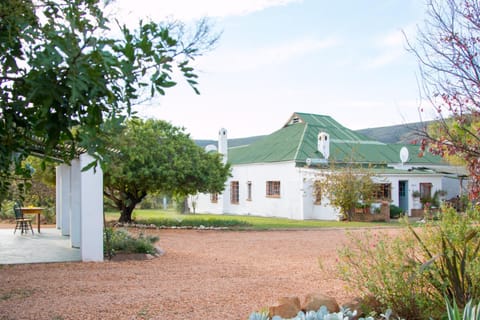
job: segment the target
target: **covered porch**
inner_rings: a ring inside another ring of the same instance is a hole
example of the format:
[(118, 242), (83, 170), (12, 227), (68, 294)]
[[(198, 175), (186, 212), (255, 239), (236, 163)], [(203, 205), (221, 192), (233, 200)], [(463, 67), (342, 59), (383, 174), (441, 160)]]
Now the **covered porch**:
[(10, 228), (0, 228), (0, 264), (34, 263), (76, 261), (103, 261), (103, 173), (100, 167), (82, 170), (95, 159), (86, 154), (82, 154), (77, 158), (72, 160), (70, 165), (60, 164), (56, 170), (56, 225), (49, 228), (41, 228), (40, 234), (34, 227), (34, 235), (30, 232), (23, 234), (18, 231), (13, 233), (14, 225)]
[(61, 236), (61, 231), (53, 227), (41, 229), (41, 233), (35, 232), (33, 236), (30, 232), (22, 235), (18, 230), (14, 236), (13, 231), (13, 226), (5, 225), (0, 230), (0, 264), (14, 264), (37, 263), (82, 261), (80, 249), (71, 247), (69, 236)]

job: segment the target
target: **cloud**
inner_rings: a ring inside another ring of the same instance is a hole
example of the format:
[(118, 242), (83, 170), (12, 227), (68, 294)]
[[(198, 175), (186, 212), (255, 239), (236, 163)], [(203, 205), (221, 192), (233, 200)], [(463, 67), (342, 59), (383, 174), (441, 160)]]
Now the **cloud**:
[(387, 50), (374, 58), (367, 61), (366, 66), (367, 68), (372, 69), (379, 68), (390, 64), (397, 60), (404, 55), (404, 53), (397, 50)]
[(397, 30), (386, 34), (379, 38), (374, 41), (374, 46), (379, 52), (376, 56), (368, 60), (365, 64), (366, 67), (370, 69), (379, 68), (391, 64), (398, 60), (403, 56), (406, 55), (405, 44), (405, 38), (401, 30)]
[(271, 7), (282, 6), (297, 2), (302, 2), (302, 0), (248, 0), (236, 1), (214, 0), (164, 0), (160, 1), (156, 0), (115, 0), (112, 5), (117, 8), (115, 15), (122, 17), (122, 19), (128, 19), (151, 18), (155, 20), (162, 19), (166, 17), (172, 17), (183, 21), (202, 18), (200, 17), (220, 17), (244, 15), (254, 12), (264, 10)]
[(237, 72), (253, 70), (264, 66), (275, 65), (313, 53), (322, 50), (338, 46), (341, 41), (337, 38), (333, 37), (322, 39), (317, 39), (309, 37), (305, 37), (296, 40), (277, 44), (277, 45), (255, 48), (248, 50), (228, 52), (223, 51), (217, 55), (213, 54), (202, 58), (201, 68), (210, 72)]

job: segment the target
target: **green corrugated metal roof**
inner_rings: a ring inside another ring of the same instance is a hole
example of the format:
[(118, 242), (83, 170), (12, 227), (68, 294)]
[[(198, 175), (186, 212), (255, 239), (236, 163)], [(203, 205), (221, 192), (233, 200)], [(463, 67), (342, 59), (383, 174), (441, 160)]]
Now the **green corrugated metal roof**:
[(272, 162), (276, 162), (294, 160), (296, 152), (302, 140), (304, 128), (304, 126), (290, 126), (281, 129), (247, 146), (238, 147), (229, 149), (228, 154), (229, 163), (238, 164), (251, 163)]
[[(319, 132), (327, 132), (330, 137), (330, 162), (355, 162), (377, 164), (400, 163), (399, 152), (403, 145), (387, 144), (373, 140), (361, 134), (355, 132), (341, 125), (329, 116), (303, 113), (294, 113), (283, 128), (249, 145), (235, 148), (230, 148), (228, 158), (230, 163), (235, 164), (290, 161), (295, 161), (300, 164), (305, 163), (306, 158), (323, 159), (322, 155), (317, 149), (317, 140)], [(422, 164), (445, 164), (440, 157), (429, 154), (425, 154), (422, 158), (418, 157), (419, 150), (418, 146), (408, 145), (409, 153), (409, 163)]]

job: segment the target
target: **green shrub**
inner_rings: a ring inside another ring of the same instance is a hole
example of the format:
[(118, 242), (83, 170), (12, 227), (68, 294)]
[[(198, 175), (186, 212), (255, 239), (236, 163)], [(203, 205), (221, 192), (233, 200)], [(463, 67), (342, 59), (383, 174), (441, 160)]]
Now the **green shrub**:
[(356, 294), (373, 297), (378, 303), (378, 311), (388, 308), (395, 310), (399, 316), (409, 319), (419, 319), (440, 318), (445, 312), (444, 296), (463, 308), (470, 299), (478, 299), (480, 295), (480, 260), (479, 253), (480, 247), (479, 214), (476, 209), (469, 210), (465, 215), (458, 214), (452, 209), (442, 208), (438, 221), (428, 221), (421, 227), (415, 228), (409, 225), (407, 230), (395, 239), (380, 239), (378, 234), (367, 233), (363, 238), (352, 236), (349, 245), (341, 250), (339, 269), (341, 277), (348, 282)]
[(106, 227), (105, 226), (103, 235), (103, 239), (104, 247), (103, 245), (104, 252), (104, 256), (109, 258), (110, 259), (114, 256), (115, 252), (113, 248), (112, 241), (114, 230), (112, 227)]
[(163, 200), (164, 196), (163, 195), (153, 194), (148, 194), (141, 202), (139, 205), (140, 209), (158, 209), (163, 208)]
[(187, 208), (186, 197), (179, 197), (175, 198), (175, 211), (178, 213), (184, 214), (187, 213)]
[(2, 204), (0, 212), (0, 220), (10, 220), (15, 218), (15, 215), (13, 209), (14, 201), (3, 201)]
[[(1, 208), (0, 213), (0, 220), (11, 220), (15, 219), (15, 215), (13, 209), (14, 201), (4, 201)], [(42, 217), (45, 221), (46, 223), (51, 224), (56, 222), (56, 216), (55, 207), (50, 207), (46, 206), (42, 213)]]
[(403, 210), (397, 206), (392, 204), (390, 206), (390, 218), (393, 219), (397, 219), (401, 217), (403, 213)]
[(349, 244), (339, 251), (340, 260), (339, 265), (339, 273), (342, 279), (349, 283), (349, 288), (355, 295), (359, 295), (369, 301), (374, 300), (372, 304), (365, 306), (366, 311), (373, 311), (378, 314), (383, 310), (390, 308), (406, 319), (428, 319), (432, 311), (438, 308), (438, 304), (431, 305), (427, 292), (428, 288), (426, 279), (420, 279), (416, 281), (409, 281), (417, 271), (417, 267), (409, 261), (415, 250), (415, 242), (414, 237), (406, 232), (397, 238), (391, 239), (385, 239), (377, 233), (368, 232), (360, 236), (350, 236)]
[(480, 298), (480, 251), (480, 215), (478, 209), (474, 208), (468, 209), (465, 214), (459, 214), (452, 208), (442, 208), (439, 223), (427, 223), (422, 232), (418, 232), (410, 226), (409, 227), (421, 248), (424, 260), (418, 260), (423, 276), (427, 277), (431, 285), (436, 291), (436, 296), (441, 299), (445, 295), (450, 301), (454, 301), (460, 308), (464, 308), (469, 300)]
[(156, 249), (154, 243), (160, 239), (154, 236), (146, 236), (141, 233), (138, 237), (134, 237), (125, 230), (123, 229), (114, 230), (113, 228), (105, 228), (104, 233), (104, 255), (110, 257), (110, 258), (114, 255), (119, 252), (126, 253), (137, 253), (156, 254)]
[(55, 207), (48, 207), (50, 208), (45, 208), (45, 210), (43, 210), (42, 215), (45, 220), (46, 223), (51, 224), (55, 223), (56, 221), (56, 212)]

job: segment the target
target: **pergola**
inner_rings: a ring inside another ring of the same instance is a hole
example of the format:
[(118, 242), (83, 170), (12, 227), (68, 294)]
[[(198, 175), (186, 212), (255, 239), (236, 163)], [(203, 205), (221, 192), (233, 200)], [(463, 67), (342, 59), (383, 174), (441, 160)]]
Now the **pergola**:
[[(60, 163), (56, 168), (56, 226), (61, 232), (62, 236), (68, 236), (72, 247), (80, 249), (82, 261), (103, 261), (103, 173), (99, 165), (85, 171), (81, 170), (94, 161), (93, 157), (87, 154), (85, 148), (74, 148), (69, 144), (58, 145), (47, 152), (45, 146), (45, 140), (32, 135), (30, 146), (30, 154), (40, 157), (47, 157)], [(65, 163), (64, 158), (73, 158), (69, 164)]]
[(89, 154), (84, 153), (73, 159), (69, 165), (64, 163), (61, 164), (56, 167), (56, 227), (61, 230), (61, 234), (65, 236), (69, 236), (72, 247), (80, 249), (82, 261), (103, 261), (103, 173), (100, 167), (94, 168), (84, 171), (81, 170), (94, 160)]

